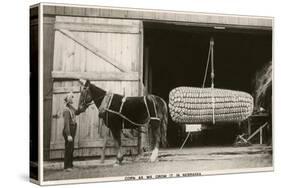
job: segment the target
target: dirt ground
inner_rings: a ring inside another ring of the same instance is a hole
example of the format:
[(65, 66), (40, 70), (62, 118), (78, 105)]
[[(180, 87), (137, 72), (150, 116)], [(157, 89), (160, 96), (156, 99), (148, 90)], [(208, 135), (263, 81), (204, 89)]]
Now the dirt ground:
[(185, 148), (181, 150), (177, 149), (164, 149), (159, 151), (159, 158), (157, 162), (153, 163), (148, 162), (150, 153), (145, 153), (141, 158), (131, 157), (125, 157), (123, 164), (120, 166), (113, 166), (114, 162), (114, 158), (106, 159), (105, 163), (101, 164), (99, 160), (75, 161), (73, 171), (69, 172), (63, 171), (63, 162), (44, 162), (44, 181), (53, 180), (85, 178), (110, 177), (121, 176), (131, 176), (157, 174), (165, 174), (181, 172), (196, 172), (214, 170), (239, 169), (265, 167), (272, 167), (272, 150), (271, 146), (255, 145), (256, 146), (242, 147), (203, 147)]

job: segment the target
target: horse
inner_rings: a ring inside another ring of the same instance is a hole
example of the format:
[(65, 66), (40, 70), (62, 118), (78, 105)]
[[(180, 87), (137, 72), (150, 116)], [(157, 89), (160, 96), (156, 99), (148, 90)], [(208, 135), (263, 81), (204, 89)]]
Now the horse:
[(152, 153), (150, 157), (150, 162), (154, 162), (158, 159), (158, 154), (160, 143), (164, 148), (167, 143), (166, 138), (167, 134), (168, 112), (168, 108), (166, 102), (160, 97), (155, 95), (149, 94), (144, 96), (136, 97), (125, 97), (125, 96), (108, 92), (92, 83), (88, 80), (80, 80), (82, 86), (79, 99), (78, 110), (80, 113), (85, 111), (90, 104), (95, 104), (99, 111), (99, 118), (101, 118), (106, 126), (108, 127), (112, 134), (115, 143), (116, 149), (116, 160), (115, 165), (117, 166), (121, 164), (123, 159), (123, 155), (121, 152), (121, 134), (124, 128), (137, 130), (141, 132), (142, 131), (142, 127), (151, 128), (152, 137), (153, 143), (153, 149)]

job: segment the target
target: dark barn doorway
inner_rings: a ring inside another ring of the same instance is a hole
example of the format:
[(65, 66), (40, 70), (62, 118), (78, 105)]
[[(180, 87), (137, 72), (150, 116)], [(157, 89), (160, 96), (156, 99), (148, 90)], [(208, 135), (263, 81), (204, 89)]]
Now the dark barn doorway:
[[(249, 93), (253, 93), (253, 80), (257, 71), (272, 59), (272, 32), (264, 30), (243, 29), (227, 28), (218, 30), (212, 27), (197, 27), (177, 25), (175, 24), (144, 22), (144, 84), (148, 93), (152, 93), (161, 96), (168, 102), (168, 96), (170, 91), (176, 87), (181, 86), (186, 86), (201, 87), (202, 85), (207, 58), (210, 37), (214, 37), (215, 87), (244, 91)], [(238, 132), (238, 125), (227, 125), (217, 129), (199, 132), (188, 144), (195, 145), (219, 145), (232, 144)], [(185, 135), (182, 128), (174, 123), (169, 118), (168, 131), (168, 142), (170, 147), (179, 147), (183, 140)], [(207, 77), (206, 87), (210, 87), (210, 76)]]

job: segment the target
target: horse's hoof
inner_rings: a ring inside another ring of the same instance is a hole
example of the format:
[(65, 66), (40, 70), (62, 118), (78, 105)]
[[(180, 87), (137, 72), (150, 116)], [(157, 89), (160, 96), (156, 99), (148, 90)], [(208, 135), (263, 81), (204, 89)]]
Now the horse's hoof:
[(114, 164), (113, 166), (115, 167), (120, 166), (121, 166), (121, 161), (117, 159)]
[(135, 162), (140, 161), (140, 157), (138, 156), (134, 158), (133, 161), (137, 161)]
[(150, 162), (156, 162), (158, 158), (158, 156), (153, 156), (153, 154), (150, 158)]
[(117, 162), (122, 163), (123, 159), (124, 161), (124, 156), (119, 157), (117, 158)]
[(158, 148), (154, 149), (150, 157), (150, 162), (155, 162), (157, 160), (158, 156), (158, 149), (156, 149)]
[(114, 163), (113, 167), (114, 166), (115, 167), (122, 166), (118, 163)]

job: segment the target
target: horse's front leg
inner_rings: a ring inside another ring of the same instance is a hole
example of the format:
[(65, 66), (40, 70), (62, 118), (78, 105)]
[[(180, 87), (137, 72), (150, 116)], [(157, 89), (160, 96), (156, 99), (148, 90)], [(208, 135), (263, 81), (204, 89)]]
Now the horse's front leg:
[(121, 129), (114, 129), (116, 130), (112, 130), (112, 133), (114, 138), (116, 150), (116, 161), (114, 165), (114, 166), (118, 166), (121, 165), (121, 164), (123, 160), (123, 156), (121, 150)]
[(153, 162), (155, 162), (156, 161), (158, 157), (159, 147), (161, 133), (160, 130), (160, 122), (158, 121), (153, 121), (151, 122), (152, 132), (153, 140), (154, 148), (150, 157), (150, 161)]

